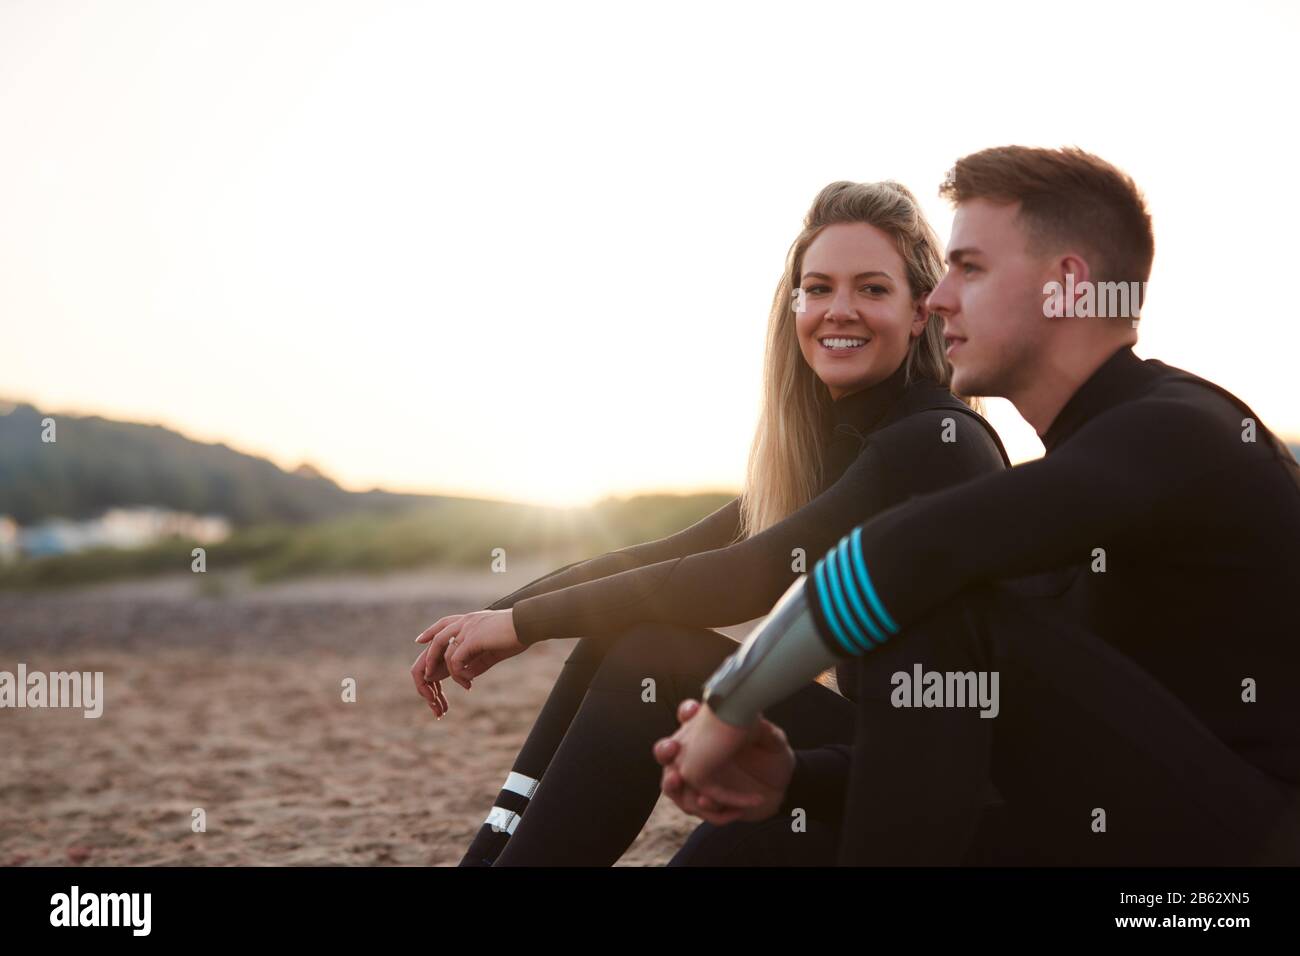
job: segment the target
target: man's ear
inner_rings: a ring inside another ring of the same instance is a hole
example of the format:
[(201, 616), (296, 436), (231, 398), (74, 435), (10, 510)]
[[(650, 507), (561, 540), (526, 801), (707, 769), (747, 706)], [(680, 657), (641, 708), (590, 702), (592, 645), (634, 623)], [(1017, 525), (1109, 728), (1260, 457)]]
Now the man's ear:
[[(1064, 290), (1073, 290), (1073, 298), (1075, 303), (1092, 281), (1090, 265), (1085, 257), (1076, 252), (1070, 252), (1061, 256), (1057, 261), (1056, 265), (1059, 276), (1058, 280)], [(1067, 314), (1074, 314), (1072, 307)], [(1066, 279), (1072, 275), (1072, 279)]]

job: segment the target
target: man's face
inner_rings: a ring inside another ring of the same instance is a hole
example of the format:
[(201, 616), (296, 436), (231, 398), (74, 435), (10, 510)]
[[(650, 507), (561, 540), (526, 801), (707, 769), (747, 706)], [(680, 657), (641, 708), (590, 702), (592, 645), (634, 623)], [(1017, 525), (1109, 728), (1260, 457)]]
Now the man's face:
[(1028, 252), (1025, 231), (1016, 218), (1020, 203), (998, 204), (976, 198), (957, 205), (948, 252), (949, 270), (928, 298), (929, 310), (943, 317), (947, 354), (954, 368), (952, 388), (960, 394), (1011, 397), (1029, 380), (1029, 371), (1037, 364), (1049, 325), (1044, 316), (1043, 284), (1049, 272), (1046, 259)]

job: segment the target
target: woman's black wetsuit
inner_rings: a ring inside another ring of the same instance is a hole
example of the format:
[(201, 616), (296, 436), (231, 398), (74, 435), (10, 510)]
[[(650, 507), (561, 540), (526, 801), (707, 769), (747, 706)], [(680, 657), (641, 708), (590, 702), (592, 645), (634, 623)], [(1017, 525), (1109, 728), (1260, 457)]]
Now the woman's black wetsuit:
[[(922, 379), (905, 385), (902, 367), (885, 381), (832, 404), (822, 437), (822, 492), (804, 507), (757, 535), (739, 542), (739, 498), (679, 534), (568, 565), (492, 603), (490, 609), (513, 608), (515, 629), (522, 643), (580, 636), (489, 814), (460, 865), (612, 865), (640, 832), (659, 796), (659, 768), (649, 751), (654, 740), (676, 729), (675, 707), (682, 698), (699, 695), (703, 681), (737, 645), (711, 628), (742, 623), (763, 616), (806, 567), (800, 554), (815, 560), (853, 526), (914, 495), (938, 490), (1003, 468), (1009, 463), (995, 432), (979, 416), (936, 383)], [(837, 675), (842, 696), (814, 682), (768, 711), (797, 748), (852, 741), (854, 667), (839, 667)]]

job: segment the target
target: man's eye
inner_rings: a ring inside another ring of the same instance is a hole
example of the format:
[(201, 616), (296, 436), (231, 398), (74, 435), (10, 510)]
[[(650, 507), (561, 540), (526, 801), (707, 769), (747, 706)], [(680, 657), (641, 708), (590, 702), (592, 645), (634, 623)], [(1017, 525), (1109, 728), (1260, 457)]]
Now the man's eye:
[(979, 271), (977, 266), (969, 263), (965, 263), (962, 267), (963, 274), (968, 275), (972, 274), (972, 272)]

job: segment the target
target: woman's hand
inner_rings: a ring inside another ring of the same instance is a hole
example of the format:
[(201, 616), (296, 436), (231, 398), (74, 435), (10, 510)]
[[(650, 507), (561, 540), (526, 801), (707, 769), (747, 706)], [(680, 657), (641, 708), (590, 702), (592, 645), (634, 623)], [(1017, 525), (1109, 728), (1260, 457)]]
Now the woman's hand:
[(521, 653), (526, 648), (519, 641), (514, 629), (512, 609), (479, 611), (443, 617), (419, 635), (414, 641), (427, 645), (411, 669), (418, 690), (440, 717), (447, 709), (445, 698), (441, 698), (439, 682), (449, 677), (467, 690), (471, 688), (471, 679), (485, 672), (500, 661)]

